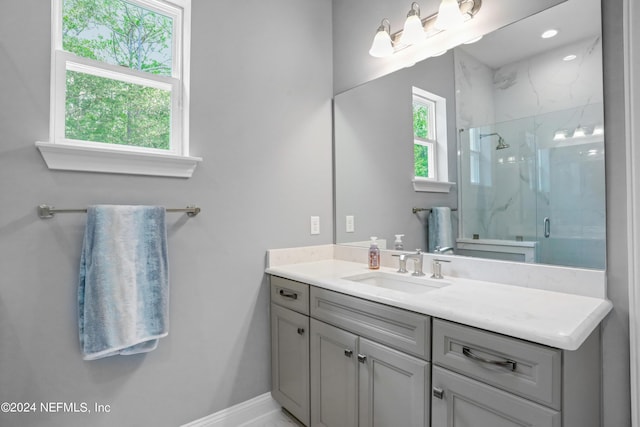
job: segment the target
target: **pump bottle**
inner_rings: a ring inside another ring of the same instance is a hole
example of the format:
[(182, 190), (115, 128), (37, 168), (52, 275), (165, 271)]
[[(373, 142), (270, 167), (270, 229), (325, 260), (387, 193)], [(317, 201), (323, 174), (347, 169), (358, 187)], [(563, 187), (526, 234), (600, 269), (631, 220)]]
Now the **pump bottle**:
[(375, 237), (371, 237), (371, 242), (368, 254), (368, 265), (369, 269), (380, 269), (380, 251), (378, 246), (377, 237), (373, 236)]

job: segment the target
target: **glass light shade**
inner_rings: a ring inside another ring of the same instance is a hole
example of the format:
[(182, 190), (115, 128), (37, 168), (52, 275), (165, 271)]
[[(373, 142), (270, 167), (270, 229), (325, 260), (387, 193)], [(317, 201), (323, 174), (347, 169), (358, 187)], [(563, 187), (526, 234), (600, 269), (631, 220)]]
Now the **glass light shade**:
[(426, 38), (426, 34), (423, 27), (420, 17), (414, 14), (409, 16), (408, 16), (405, 22), (403, 32), (401, 36), (400, 43), (407, 45), (410, 45), (418, 43), (422, 41)]
[(374, 57), (386, 57), (392, 55), (394, 51), (389, 33), (384, 30), (379, 30), (376, 34), (373, 41), (372, 45), (369, 51), (369, 54)]
[(460, 10), (460, 8), (457, 0), (442, 0), (438, 13), (437, 18), (434, 24), (435, 28), (439, 30), (446, 30), (455, 27), (464, 23), (464, 17)]
[(584, 137), (586, 136), (586, 132), (584, 127), (579, 126), (574, 130), (573, 137), (576, 138)]

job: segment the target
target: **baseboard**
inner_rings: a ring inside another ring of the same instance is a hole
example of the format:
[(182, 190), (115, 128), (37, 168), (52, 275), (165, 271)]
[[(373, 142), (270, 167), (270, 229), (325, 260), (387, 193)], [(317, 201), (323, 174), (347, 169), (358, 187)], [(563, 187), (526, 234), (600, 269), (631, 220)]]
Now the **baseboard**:
[(241, 403), (222, 410), (208, 416), (181, 426), (182, 427), (238, 427), (276, 411), (280, 411), (280, 406), (272, 397), (270, 392), (266, 393)]

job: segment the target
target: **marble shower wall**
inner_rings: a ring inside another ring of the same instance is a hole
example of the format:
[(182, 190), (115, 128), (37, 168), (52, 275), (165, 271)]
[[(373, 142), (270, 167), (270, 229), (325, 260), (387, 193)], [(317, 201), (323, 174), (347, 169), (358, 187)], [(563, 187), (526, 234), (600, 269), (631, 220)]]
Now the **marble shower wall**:
[[(594, 37), (493, 69), (467, 52), (457, 48), (455, 56), (457, 120), (460, 146), (461, 236), (513, 240), (538, 240), (538, 262), (583, 267), (604, 268), (605, 244), (604, 141), (602, 135), (591, 135), (594, 129), (603, 125), (602, 100), (602, 55), (600, 37)], [(480, 138), (480, 134), (498, 133), (510, 147), (497, 151), (498, 136)], [(543, 238), (545, 217), (551, 218), (551, 238)], [(573, 138), (573, 133), (578, 126), (586, 127), (587, 137)], [(554, 139), (556, 132), (564, 129), (569, 137), (563, 140)], [(561, 59), (572, 52), (578, 59), (568, 62)]]

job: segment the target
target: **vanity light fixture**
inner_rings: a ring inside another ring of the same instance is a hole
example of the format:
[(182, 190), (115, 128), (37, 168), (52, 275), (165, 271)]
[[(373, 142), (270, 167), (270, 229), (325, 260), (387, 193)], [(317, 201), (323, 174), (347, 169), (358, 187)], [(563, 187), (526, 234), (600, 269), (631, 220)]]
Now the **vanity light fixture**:
[(554, 29), (550, 29), (545, 31), (541, 34), (541, 38), (545, 39), (554, 37), (558, 34), (558, 30)]
[(579, 126), (574, 130), (573, 137), (576, 138), (581, 138), (586, 136), (586, 130), (583, 126)]
[(570, 132), (567, 130), (557, 130), (554, 134), (553, 140), (555, 141), (568, 139), (567, 138)]
[(588, 137), (600, 136), (604, 134), (604, 129), (603, 125), (599, 124), (592, 127), (591, 126), (579, 125), (572, 131), (565, 129), (556, 130), (553, 137), (553, 141), (562, 141), (576, 138), (580, 139)]
[(389, 20), (385, 18), (381, 21), (381, 25), (379, 26), (373, 41), (369, 54), (375, 57), (384, 57), (392, 55), (394, 51), (390, 34), (390, 24)]
[[(442, 0), (439, 11), (425, 18), (420, 17), (420, 7), (417, 2), (412, 3), (402, 30), (390, 34), (390, 23), (388, 19), (383, 19), (376, 33), (371, 47), (369, 51), (370, 55), (376, 57), (387, 57), (410, 46), (420, 43), (428, 38), (440, 33), (446, 28), (454, 28), (447, 25), (452, 21), (455, 28), (458, 18), (451, 18), (447, 16), (458, 16), (461, 24), (473, 18), (481, 8), (482, 0)], [(477, 41), (482, 37), (466, 42), (471, 43)], [(442, 22), (439, 17), (444, 18)]]
[(460, 9), (460, 6), (457, 0), (442, 0), (441, 4), (440, 4), (437, 18), (434, 24), (435, 28), (441, 30), (445, 30), (457, 27), (465, 22), (465, 18)]
[(412, 45), (420, 42), (426, 38), (426, 34), (423, 27), (420, 15), (420, 6), (415, 2), (413, 2), (407, 15), (400, 41), (403, 45)]

